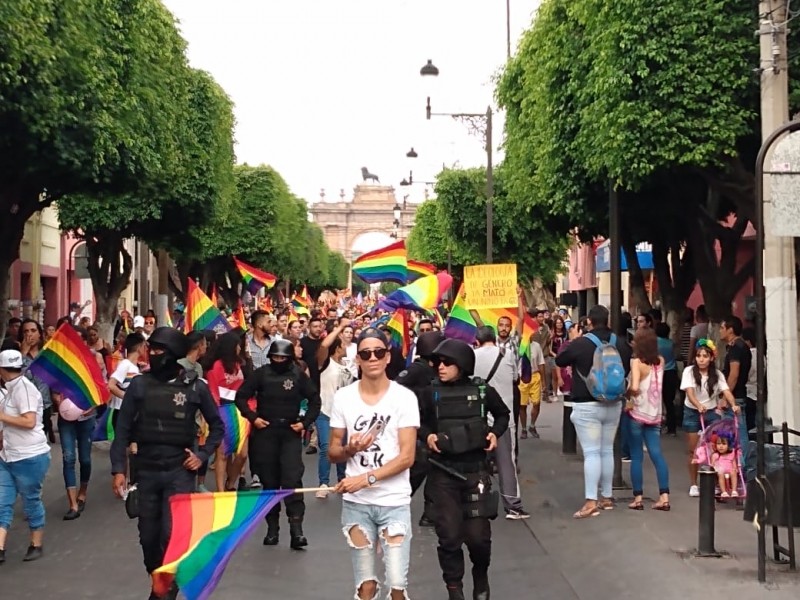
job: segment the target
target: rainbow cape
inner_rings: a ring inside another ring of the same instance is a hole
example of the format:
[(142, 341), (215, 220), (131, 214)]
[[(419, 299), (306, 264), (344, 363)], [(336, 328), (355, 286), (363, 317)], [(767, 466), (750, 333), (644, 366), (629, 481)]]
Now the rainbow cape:
[(406, 310), (401, 308), (395, 311), (386, 323), (391, 335), (391, 344), (401, 350), (403, 357), (407, 357), (410, 349), (410, 340)]
[(477, 326), (472, 316), (466, 306), (463, 282), (456, 297), (456, 298), (444, 329), (444, 337), (458, 339), (470, 344), (474, 342), (477, 329)]
[(69, 399), (81, 409), (87, 410), (107, 403), (110, 393), (95, 357), (79, 335), (69, 323), (63, 323), (29, 367), (31, 372), (51, 388)]
[(405, 308), (413, 310), (427, 310), (436, 308), (441, 302), (442, 297), (452, 284), (452, 278), (448, 273), (443, 271), (434, 275), (423, 277), (410, 284), (397, 289), (379, 302), (378, 307), (385, 310), (394, 311), (400, 308)]
[(219, 582), (230, 559), (237, 548), (260, 524), (271, 508), (283, 499), (293, 494), (294, 490), (279, 490), (180, 494), (170, 497), (172, 529), (164, 559), (164, 565), (152, 572), (153, 589), (157, 595), (166, 595), (174, 581), (182, 593), (188, 600), (205, 600), (211, 596)]
[(225, 456), (241, 453), (249, 436), (250, 430), (250, 423), (244, 418), (236, 407), (234, 403), (226, 402), (219, 405), (219, 414), (223, 422), (225, 431), (222, 444)]
[(234, 257), (235, 264), (241, 276), (247, 290), (254, 295), (263, 287), (270, 289), (275, 285), (277, 278), (275, 275), (260, 270), (241, 261)]
[(389, 281), (401, 284), (406, 284), (408, 273), (405, 242), (401, 240), (386, 247), (362, 254), (354, 261), (352, 269), (353, 273), (367, 283), (377, 283), (385, 281)]
[(113, 441), (115, 438), (115, 432), (113, 426), (113, 415), (117, 410), (109, 406), (104, 412), (102, 416), (98, 419), (94, 430), (91, 437), (91, 442), (108, 441)]
[(419, 261), (409, 259), (407, 262), (407, 279), (409, 283), (414, 281), (422, 277), (436, 274), (437, 269), (434, 265)]
[(231, 329), (230, 325), (220, 311), (212, 302), (208, 296), (198, 287), (194, 280), (190, 278), (187, 283), (185, 321), (184, 328), (186, 333), (195, 330), (213, 330), (218, 333), (225, 333)]

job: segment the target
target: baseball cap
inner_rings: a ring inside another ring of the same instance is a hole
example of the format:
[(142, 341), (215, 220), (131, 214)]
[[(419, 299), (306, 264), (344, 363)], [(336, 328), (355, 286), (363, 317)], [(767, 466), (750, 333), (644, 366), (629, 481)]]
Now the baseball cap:
[(0, 368), (8, 368), (21, 369), (23, 366), (23, 361), (21, 353), (17, 350), (6, 350), (1, 352), (0, 353)]
[(134, 328), (142, 327), (143, 329), (145, 322), (144, 317), (140, 315), (137, 315), (133, 320), (133, 324)]

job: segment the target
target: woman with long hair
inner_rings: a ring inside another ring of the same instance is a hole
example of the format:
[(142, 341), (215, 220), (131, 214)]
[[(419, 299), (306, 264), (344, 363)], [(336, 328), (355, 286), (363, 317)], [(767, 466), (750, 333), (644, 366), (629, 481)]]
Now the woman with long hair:
[[(681, 389), (687, 393), (684, 405), (683, 428), (686, 434), (690, 480), (691, 484), (689, 492), (690, 497), (699, 497), (699, 489), (697, 485), (698, 465), (692, 463), (701, 428), (707, 426), (721, 418), (722, 411), (717, 400), (721, 394), (729, 405), (735, 406), (735, 401), (724, 377), (717, 369), (714, 362), (716, 355), (716, 346), (712, 340), (701, 338), (696, 345), (693, 364), (685, 369), (682, 376)], [(701, 414), (704, 420), (701, 424)]]
[(551, 331), (551, 356), (546, 359), (552, 363), (551, 374), (551, 381), (548, 382), (549, 388), (549, 401), (556, 401), (558, 397), (559, 387), (558, 373), (559, 369), (555, 367), (554, 359), (558, 354), (561, 347), (567, 340), (567, 331), (564, 319), (561, 315), (556, 315), (553, 319), (553, 325)]
[(299, 341), (302, 336), (302, 325), (299, 320), (294, 319), (289, 322), (287, 328), (286, 338), (293, 342), (295, 341)]
[(635, 510), (643, 510), (643, 444), (646, 448), (656, 470), (660, 496), (658, 502), (652, 505), (654, 510), (669, 511), (669, 476), (667, 464), (661, 451), (660, 438), (663, 401), (662, 396), (664, 373), (664, 358), (659, 355), (656, 332), (650, 328), (641, 328), (636, 331), (633, 341), (634, 356), (631, 361), (630, 381), (627, 393), (628, 400), (626, 408), (630, 417), (629, 426), (629, 445), (631, 461), (631, 476), (634, 498), (629, 508)]
[(18, 341), (23, 360), (23, 373), (34, 385), (41, 394), (43, 402), (43, 421), (44, 431), (50, 443), (55, 443), (55, 438), (52, 419), (52, 400), (49, 387), (37, 377), (30, 372), (28, 368), (38, 355), (45, 343), (43, 327), (35, 320), (27, 318), (22, 321), (19, 333)]

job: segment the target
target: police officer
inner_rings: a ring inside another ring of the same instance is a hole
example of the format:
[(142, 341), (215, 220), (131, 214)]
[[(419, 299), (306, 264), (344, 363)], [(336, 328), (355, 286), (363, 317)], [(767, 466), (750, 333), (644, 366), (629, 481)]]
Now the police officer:
[[(131, 442), (136, 441), (136, 455), (130, 457), (136, 476), (131, 478), (138, 488), (138, 526), (146, 570), (150, 573), (161, 566), (171, 527), (168, 498), (176, 494), (194, 492), (197, 468), (216, 450), (223, 437), (224, 427), (215, 403), (206, 385), (194, 371), (184, 371), (177, 361), (186, 355), (187, 343), (184, 334), (174, 328), (162, 327), (155, 330), (148, 340), (150, 371), (134, 378), (127, 389), (117, 421), (115, 435), (110, 451), (114, 494), (122, 498), (126, 485), (127, 451)], [(199, 411), (209, 426), (209, 433), (204, 445), (195, 450), (196, 436), (196, 416)], [(166, 598), (175, 599), (178, 589), (174, 584)], [(151, 591), (151, 600), (159, 597)]]
[[(438, 360), (434, 356), (434, 350), (445, 339), (443, 333), (430, 331), (420, 335), (416, 343), (417, 357), (408, 368), (398, 375), (396, 382), (414, 391), (419, 399), (423, 390), (428, 387), (437, 375)], [(410, 470), (410, 481), (413, 495), (424, 482), (429, 472), (428, 451), (425, 441), (418, 440), (415, 461)], [(433, 527), (434, 523), (430, 517), (431, 498), (427, 497), (427, 489), (423, 492), (425, 497), (423, 514), (418, 524), (423, 527)]]
[[(426, 495), (433, 499), (432, 516), (439, 542), (438, 557), (450, 600), (464, 600), (463, 588), (464, 560), (462, 545), (466, 543), (472, 562), (473, 600), (488, 600), (490, 596), (488, 573), (491, 551), (491, 530), (489, 520), (497, 517), (499, 494), (492, 491), (486, 453), (495, 449), (498, 439), (508, 428), (510, 412), (496, 391), (479, 378), (472, 378), (475, 362), (474, 352), (469, 345), (459, 340), (448, 339), (438, 344), (433, 355), (439, 359), (438, 378), (422, 393), (420, 439), (425, 441), (431, 452), (429, 461), (431, 466), (426, 485)], [(493, 425), (488, 425), (487, 412), (493, 416)]]
[[(304, 467), (302, 460), (302, 442), (303, 432), (314, 423), (320, 412), (321, 402), (318, 390), (311, 380), (295, 363), (294, 346), (290, 340), (279, 339), (272, 342), (268, 351), (269, 363), (261, 367), (248, 377), (236, 393), (235, 403), (241, 413), (252, 425), (249, 447), (249, 456), (252, 470), (258, 475), (264, 489), (290, 489), (302, 487)], [(290, 527), (290, 548), (301, 549), (308, 544), (302, 528), (305, 506), (302, 494), (294, 494), (284, 500)], [(278, 503), (266, 517), (268, 528), (263, 545), (277, 545), (279, 541), (279, 526), (280, 506)], [(247, 402), (252, 396), (256, 398), (257, 405), (254, 412)]]

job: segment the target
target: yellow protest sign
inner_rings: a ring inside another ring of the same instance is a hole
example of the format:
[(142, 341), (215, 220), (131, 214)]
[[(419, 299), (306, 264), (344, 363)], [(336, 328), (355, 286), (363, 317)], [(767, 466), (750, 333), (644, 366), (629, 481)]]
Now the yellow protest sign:
[(466, 304), (471, 309), (516, 307), (518, 303), (517, 286), (517, 264), (485, 264), (481, 265), (464, 266), (464, 290), (466, 294)]

